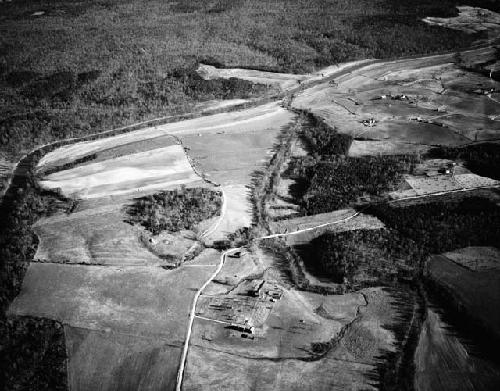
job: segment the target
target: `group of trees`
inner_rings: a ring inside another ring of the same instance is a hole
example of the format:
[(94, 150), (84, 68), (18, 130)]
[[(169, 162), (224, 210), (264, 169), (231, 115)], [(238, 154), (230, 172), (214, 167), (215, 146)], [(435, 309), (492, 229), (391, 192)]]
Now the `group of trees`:
[(469, 246), (500, 246), (500, 207), (494, 202), (487, 198), (474, 196), (460, 200), (448, 199), (425, 203), (420, 203), (404, 207), (385, 204), (371, 206), (367, 211), (382, 220), (387, 226), (397, 230), (399, 234), (418, 243), (429, 254), (437, 254)]
[(349, 134), (340, 134), (320, 119), (309, 113), (304, 114), (304, 120), (300, 135), (309, 153), (313, 155), (316, 160), (323, 159), (335, 155), (347, 155), (353, 139)]
[(472, 197), (461, 200), (447, 200), (416, 204), (404, 207), (384, 204), (370, 206), (366, 211), (376, 216), (385, 223), (387, 229), (371, 230), (358, 230), (335, 233), (327, 233), (296, 249), (306, 265), (315, 273), (329, 277), (335, 282), (342, 283), (346, 278), (350, 285), (356, 287), (372, 284), (389, 283), (403, 279), (413, 278), (422, 272), (427, 258), (430, 254), (438, 254), (469, 246), (500, 246), (500, 207), (487, 198)]
[(19, 292), (27, 268), (37, 249), (38, 240), (31, 227), (40, 217), (53, 212), (54, 208), (66, 210), (72, 203), (56, 192), (40, 189), (36, 181), (34, 170), (43, 153), (39, 151), (28, 155), (17, 167), (10, 186), (5, 195), (0, 206), (0, 340), (2, 359), (2, 370), (0, 374), (0, 384), (4, 385), (5, 389), (50, 390), (66, 389), (66, 351), (62, 327), (56, 321), (28, 318), (7, 318), (6, 311), (10, 303)]
[(296, 183), (290, 191), (300, 206), (302, 213), (310, 215), (335, 210), (350, 205), (365, 196), (376, 196), (395, 188), (400, 182), (403, 173), (411, 172), (419, 158), (414, 155), (392, 155), (357, 157), (350, 157), (346, 156), (352, 142), (352, 136), (340, 134), (334, 129), (309, 114), (300, 134), (308, 151), (308, 156), (292, 158), (287, 170), (284, 175), (294, 179)]
[(482, 143), (458, 147), (450, 147), (442, 146), (431, 149), (428, 153), (428, 158), (437, 158), (455, 160), (464, 160), (466, 168), (479, 175), (489, 177), (500, 181), (500, 144), (496, 143)]
[(163, 231), (175, 232), (184, 229), (192, 229), (195, 225), (220, 213), (222, 202), (221, 193), (205, 188), (186, 188), (183, 186), (179, 189), (162, 192), (136, 199), (132, 205), (126, 209), (129, 216), (128, 222), (140, 224), (155, 235)]
[(347, 281), (349, 286), (357, 288), (368, 285), (384, 283), (389, 284), (401, 278), (412, 278), (415, 272), (420, 270), (419, 266), (425, 257), (421, 247), (413, 240), (400, 236), (396, 230), (377, 229), (379, 230), (358, 230), (335, 233), (327, 233), (313, 240), (308, 244), (297, 247), (297, 251), (307, 266), (316, 274), (331, 278), (333, 282), (341, 284)]
[(309, 186), (300, 199), (300, 205), (303, 211), (309, 215), (336, 210), (347, 206), (366, 196), (378, 196), (385, 192), (395, 189), (400, 182), (403, 174), (412, 170), (417, 158), (413, 155), (387, 155), (385, 156), (350, 157), (339, 156), (328, 161), (318, 163), (311, 167), (311, 172)]
[(67, 360), (65, 336), (63, 326), (58, 322), (50, 319), (27, 317), (16, 317), (5, 323), (2, 331), (6, 339), (2, 344), (2, 370), (0, 376), (0, 382), (5, 390), (25, 390), (34, 391), (38, 390), (63, 391), (68, 389), (67, 378)]

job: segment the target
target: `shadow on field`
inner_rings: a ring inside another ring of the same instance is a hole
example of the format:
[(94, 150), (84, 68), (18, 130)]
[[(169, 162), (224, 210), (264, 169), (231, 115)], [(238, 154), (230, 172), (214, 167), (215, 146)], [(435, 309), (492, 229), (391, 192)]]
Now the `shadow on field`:
[(418, 293), (414, 287), (404, 285), (393, 288), (383, 288), (389, 292), (392, 299), (391, 307), (396, 311), (395, 321), (391, 324), (386, 324), (381, 327), (391, 332), (395, 337), (395, 352), (384, 351), (377, 357), (378, 363), (373, 371), (367, 374), (368, 379), (381, 390), (386, 391), (407, 391), (414, 390), (414, 378), (415, 372), (414, 355), (418, 344), (420, 332), (425, 316), (425, 304)]

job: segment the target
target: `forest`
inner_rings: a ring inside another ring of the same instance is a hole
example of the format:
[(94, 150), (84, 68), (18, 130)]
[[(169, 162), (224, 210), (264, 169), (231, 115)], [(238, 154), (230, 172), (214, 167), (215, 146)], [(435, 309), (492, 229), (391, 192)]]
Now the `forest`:
[(399, 234), (418, 243), (428, 254), (438, 254), (460, 248), (471, 246), (500, 246), (500, 208), (495, 202), (485, 197), (472, 196), (461, 200), (455, 200), (448, 198), (441, 201), (436, 201), (425, 203), (419, 203), (403, 207), (387, 204), (372, 205), (365, 212), (375, 215), (387, 226), (397, 230)]
[(295, 201), (301, 208), (301, 213), (308, 215), (333, 211), (350, 205), (366, 197), (375, 197), (391, 190), (395, 190), (402, 180), (402, 174), (412, 172), (419, 158), (414, 155), (392, 155), (357, 157), (346, 156), (352, 141), (352, 137), (338, 132), (310, 114), (306, 113), (304, 123), (299, 134), (308, 152), (308, 156), (302, 157), (294, 157), (290, 162), (283, 176), (295, 180), (295, 184), (290, 189)]
[(3, 346), (2, 356), (3, 360), (2, 371), (0, 375), (0, 384), (4, 386), (3, 390), (16, 390), (37, 391), (41, 390), (54, 391), (64, 391), (68, 389), (67, 362), (66, 346), (63, 325), (56, 321), (48, 319), (29, 317), (17, 317), (9, 319), (4, 330), (7, 342)]
[(128, 216), (127, 222), (141, 225), (155, 235), (165, 231), (174, 232), (185, 229), (189, 230), (195, 227), (195, 225), (202, 221), (218, 215), (222, 205), (221, 193), (205, 188), (187, 188), (181, 185), (181, 188), (170, 191), (164, 191), (151, 195), (135, 199), (133, 204), (126, 208)]
[(359, 230), (336, 233), (327, 233), (302, 246), (298, 246), (296, 250), (310, 270), (318, 275), (330, 277), (334, 282), (342, 283), (346, 278), (350, 287), (356, 287), (382, 283), (387, 284), (404, 279), (411, 279), (422, 272), (428, 256), (470, 246), (500, 246), (500, 208), (490, 199), (479, 197), (470, 197), (460, 200), (450, 200), (421, 203), (402, 207), (391, 205), (387, 203), (372, 205), (363, 211), (374, 215), (384, 222), (387, 228), (379, 230)]
[[(372, 57), (385, 58), (456, 50), (470, 45), (478, 36), (426, 24), (421, 19), (427, 16), (456, 16), (456, 5), (467, 4), (498, 8), (498, 2), (487, 0), (422, 0), (417, 2), (408, 0), (271, 0), (186, 0), (179, 2), (124, 0), (77, 1), (43, 0), (2, 2), (0, 12), (0, 101), (7, 102), (0, 109), (0, 144), (4, 156), (13, 162), (27, 151), (38, 145), (69, 137), (77, 137), (158, 117), (192, 111), (196, 103), (209, 100), (253, 96), (262, 92), (262, 87), (235, 80), (201, 81), (194, 72), (200, 62), (206, 61), (224, 66), (269, 69), (276, 71), (302, 73), (346, 61)], [(40, 17), (32, 14), (42, 9), (45, 13)]]
[(24, 158), (16, 170), (11, 184), (0, 205), (0, 340), (2, 359), (2, 371), (0, 371), (0, 384), (7, 389), (44, 390), (61, 390), (66, 388), (66, 356), (62, 326), (55, 321), (30, 318), (7, 318), (6, 313), (9, 304), (20, 291), (25, 272), (37, 249), (38, 240), (31, 227), (41, 217), (58, 210), (68, 210), (71, 206), (71, 201), (54, 192), (41, 189), (38, 185), (33, 171), (44, 152), (39, 151)]
[(496, 143), (479, 143), (481, 144), (476, 144), (458, 147), (448, 147), (442, 146), (431, 149), (428, 153), (428, 158), (437, 158), (455, 160), (463, 160), (466, 168), (477, 175), (489, 177), (500, 181), (500, 144)]
[(384, 156), (350, 157), (342, 157), (334, 158), (329, 161), (317, 163), (310, 170), (310, 184), (298, 202), (304, 214), (310, 215), (332, 211), (349, 206), (365, 197), (371, 197), (378, 196), (388, 191), (395, 190), (402, 180), (402, 174), (411, 172), (417, 160), (414, 155), (388, 155)]
[(333, 282), (341, 284), (345, 282), (351, 288), (359, 288), (372, 285), (387, 284), (389, 285), (403, 278), (412, 278), (425, 258), (425, 254), (420, 246), (413, 240), (400, 236), (395, 229), (382, 230), (358, 230), (324, 234), (305, 245), (297, 246), (296, 251), (302, 258), (306, 266), (316, 275), (330, 278)]

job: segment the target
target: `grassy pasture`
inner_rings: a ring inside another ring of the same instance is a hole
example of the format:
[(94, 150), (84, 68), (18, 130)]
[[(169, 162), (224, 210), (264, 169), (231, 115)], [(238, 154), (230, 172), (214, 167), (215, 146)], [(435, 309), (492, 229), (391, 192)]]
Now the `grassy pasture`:
[[(10, 306), (9, 313), (13, 315), (30, 315), (55, 319), (72, 326), (100, 330), (110, 329), (116, 332), (144, 336), (159, 336), (173, 344), (180, 345), (184, 340), (190, 305), (196, 291), (216, 267), (184, 267), (171, 271), (149, 267), (113, 267), (48, 264), (30, 264), (21, 291)], [(219, 258), (216, 252), (214, 257)]]
[(181, 353), (181, 347), (171, 345), (163, 339), (153, 337), (147, 338), (102, 331), (95, 331), (65, 326), (68, 355), (68, 376), (70, 389), (77, 390), (115, 391), (124, 390), (155, 390), (160, 389), (169, 390), (175, 387), (177, 368)]
[[(258, 67), (274, 70), (301, 72), (343, 61), (368, 57), (389, 57), (454, 49), (469, 44), (475, 38), (467, 34), (425, 24), (420, 20), (426, 16), (451, 16), (456, 14), (455, 0), (432, 1), (366, 0), (292, 0), (207, 1), (189, 0), (178, 2), (126, 0), (74, 1), (52, 0), (28, 1), (19, 0), (1, 4), (0, 29), (0, 74), (1, 100), (6, 103), (0, 111), (1, 142), (4, 155), (13, 160), (24, 151), (38, 144), (65, 137), (80, 135), (161, 115), (189, 110), (198, 101), (254, 96), (264, 91), (261, 87), (239, 80), (202, 80), (194, 71), (199, 61), (229, 66)], [(32, 16), (35, 11), (45, 11), (42, 16)]]

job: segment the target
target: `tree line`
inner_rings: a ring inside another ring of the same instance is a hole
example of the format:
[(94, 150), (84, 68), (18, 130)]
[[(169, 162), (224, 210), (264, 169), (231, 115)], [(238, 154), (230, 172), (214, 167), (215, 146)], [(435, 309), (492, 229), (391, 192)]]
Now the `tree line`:
[(361, 287), (373, 284), (389, 284), (403, 280), (411, 280), (422, 274), (429, 255), (442, 253), (470, 246), (500, 246), (500, 208), (491, 200), (481, 197), (472, 197), (461, 200), (450, 200), (421, 203), (402, 207), (385, 203), (371, 206), (363, 212), (376, 215), (388, 228), (375, 230), (358, 230), (324, 234), (305, 245), (299, 246), (295, 249), (307, 266), (314, 272), (330, 278), (335, 282), (340, 283), (347, 281), (350, 287)]

